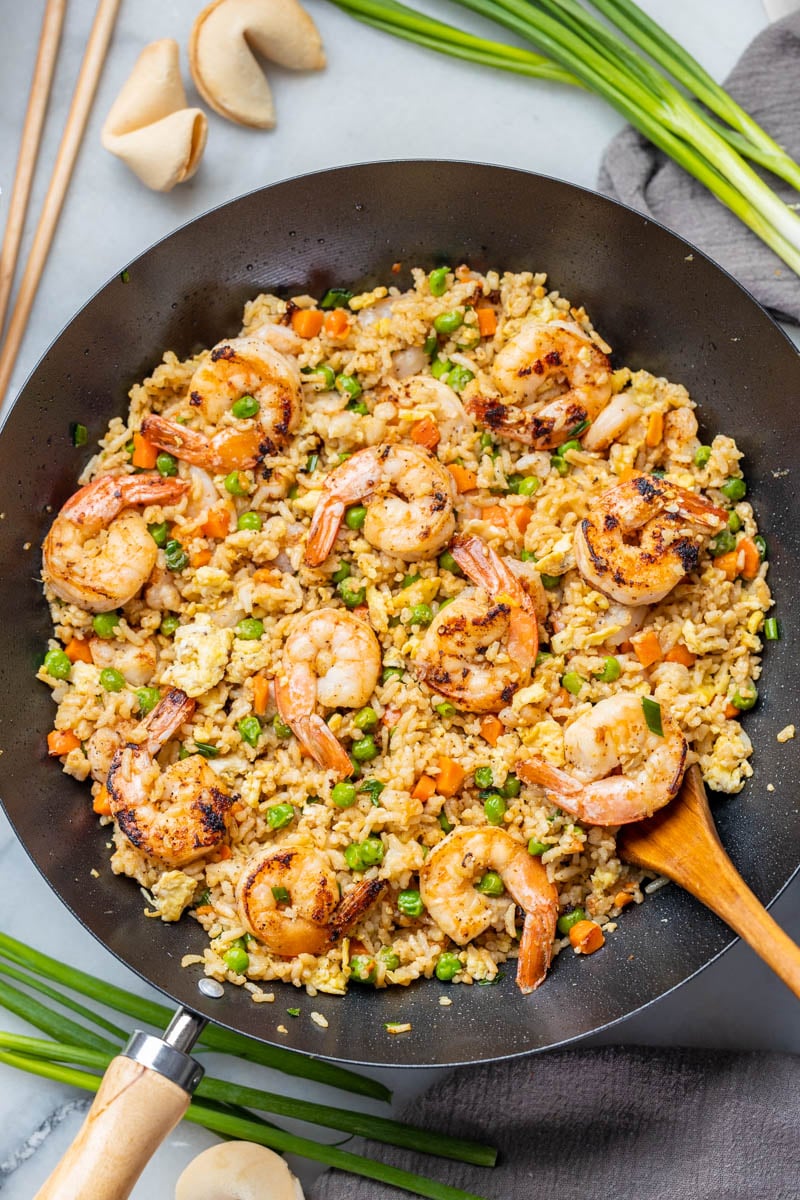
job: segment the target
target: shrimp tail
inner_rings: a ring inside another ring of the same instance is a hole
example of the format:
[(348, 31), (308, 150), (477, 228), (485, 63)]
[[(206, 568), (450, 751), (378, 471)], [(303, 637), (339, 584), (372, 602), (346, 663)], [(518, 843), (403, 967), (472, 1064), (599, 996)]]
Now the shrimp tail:
[(305, 556), (305, 563), (313, 568), (321, 565), (329, 555), (335, 543), (345, 512), (345, 502), (333, 496), (323, 496), (315, 508), (309, 533)]
[(129, 476), (101, 476), (80, 488), (63, 506), (60, 515), (89, 531), (93, 528), (99, 529), (114, 520), (125, 508), (147, 504), (166, 504), (176, 502), (187, 490), (189, 485), (186, 481), (174, 478), (163, 478), (155, 473)]
[(519, 952), (516, 977), (517, 984), (522, 994), (530, 994), (544, 981), (552, 961), (552, 944), (555, 936), (556, 924), (556, 912), (555, 905), (552, 914), (528, 913), (525, 917)]
[(164, 695), (159, 703), (145, 719), (131, 733), (129, 741), (136, 744), (143, 744), (148, 753), (154, 755), (177, 731), (182, 725), (192, 719), (196, 706), (196, 700), (189, 698), (181, 689), (172, 688)]
[(538, 623), (535, 613), (526, 611), (522, 608), (512, 609), (509, 619), (508, 651), (510, 658), (524, 668), (530, 668), (535, 664), (538, 652), (539, 639), (538, 634)]
[(579, 795), (582, 790), (582, 786), (564, 771), (553, 766), (544, 759), (539, 757), (535, 757), (517, 764), (516, 773), (526, 783), (542, 786), (560, 796)]
[(387, 886), (385, 880), (371, 879), (361, 881), (348, 891), (334, 911), (330, 925), (330, 938), (332, 943), (338, 941), (364, 914), (379, 898)]
[(144, 418), (141, 428), (142, 434), (160, 449), (172, 454), (180, 460), (194, 466), (217, 471), (243, 470), (255, 467), (264, 456), (275, 452), (275, 446), (254, 427), (244, 430), (233, 426), (220, 429), (210, 437), (158, 415), (152, 414)]
[(334, 771), (339, 779), (349, 778), (353, 771), (353, 764), (341, 744), (321, 717), (315, 713), (295, 717), (290, 724), (294, 733), (303, 747), (319, 765), (326, 769)]

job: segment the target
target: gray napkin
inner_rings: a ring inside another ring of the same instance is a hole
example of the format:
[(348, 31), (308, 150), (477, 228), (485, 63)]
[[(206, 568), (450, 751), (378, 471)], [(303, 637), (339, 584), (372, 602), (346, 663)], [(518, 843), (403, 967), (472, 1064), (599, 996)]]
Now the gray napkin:
[[(796, 1200), (800, 1194), (800, 1059), (785, 1054), (615, 1047), (593, 1050), (558, 1052), (454, 1072), (407, 1108), (402, 1119), (427, 1128), (492, 1142), (501, 1150), (495, 1169), (478, 1168), (354, 1140), (347, 1147), (493, 1200), (710, 1200)], [(330, 1171), (317, 1180), (309, 1200), (394, 1200), (406, 1195), (395, 1188)]]
[[(603, 159), (598, 180), (599, 190), (651, 216), (687, 238), (733, 274), (764, 305), (780, 317), (800, 324), (800, 279), (706, 189), (631, 128), (626, 128), (610, 142)], [(796, 160), (800, 155), (800, 11), (766, 28), (747, 49), (725, 83), (726, 89)], [(788, 203), (800, 202), (800, 194), (789, 185), (758, 168), (773, 189)]]

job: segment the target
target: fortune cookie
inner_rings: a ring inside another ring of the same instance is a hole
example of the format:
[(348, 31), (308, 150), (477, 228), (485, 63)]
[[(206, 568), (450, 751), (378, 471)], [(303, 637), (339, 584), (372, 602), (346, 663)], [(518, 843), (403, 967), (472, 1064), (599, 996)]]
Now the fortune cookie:
[(196, 86), (203, 99), (222, 116), (241, 124), (261, 128), (272, 128), (275, 123), (275, 111), (270, 86), (253, 51), (282, 66), (299, 70), (321, 69), (326, 63), (320, 36), (312, 19), (296, 0), (214, 0), (198, 16), (193, 25), (189, 48), (190, 69)]
[(103, 127), (101, 137), (103, 146), (125, 162), (146, 186), (154, 190), (166, 192), (192, 176), (197, 169), (205, 147), (207, 135), (207, 117), (200, 109), (188, 107), (179, 67), (179, 49), (175, 40), (166, 38), (152, 43), (145, 47), (113, 105)]

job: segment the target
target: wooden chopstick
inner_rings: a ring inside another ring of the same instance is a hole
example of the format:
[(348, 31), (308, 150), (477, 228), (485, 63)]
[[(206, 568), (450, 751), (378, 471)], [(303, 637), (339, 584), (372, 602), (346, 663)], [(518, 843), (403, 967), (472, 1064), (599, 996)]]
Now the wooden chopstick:
[(45, 199), (0, 356), (0, 405), (4, 398), (17, 357), (31, 309), (45, 264), (85, 129), (120, 5), (120, 0), (99, 0), (93, 24), (76, 84), (49, 187)]
[(0, 257), (0, 332), (4, 323), (17, 260), (37, 157), (55, 69), (67, 0), (48, 0), (42, 24), (38, 51), (21, 139), (16, 170)]

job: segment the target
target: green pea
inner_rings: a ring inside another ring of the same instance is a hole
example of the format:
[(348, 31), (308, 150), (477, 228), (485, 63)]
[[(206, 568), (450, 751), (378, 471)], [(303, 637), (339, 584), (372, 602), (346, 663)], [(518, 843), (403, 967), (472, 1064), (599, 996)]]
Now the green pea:
[(753, 540), (756, 547), (759, 553), (761, 561), (763, 561), (767, 558), (768, 550), (766, 539), (762, 535), (757, 535)]
[(620, 677), (621, 671), (621, 665), (618, 659), (614, 656), (607, 656), (604, 660), (604, 664), (603, 669), (599, 672), (595, 673), (595, 678), (602, 682), (614, 682)]
[(233, 973), (241, 975), (245, 973), (249, 966), (249, 956), (243, 948), (234, 944), (223, 954), (223, 959), (228, 969)]
[(122, 691), (126, 683), (125, 679), (121, 672), (114, 668), (105, 668), (100, 673), (99, 679), (101, 685), (107, 692), (114, 693)]
[(114, 638), (116, 628), (119, 624), (120, 618), (117, 612), (105, 612), (96, 614), (92, 620), (92, 626), (95, 633), (99, 637), (106, 640)]
[(531, 551), (526, 549), (522, 549), (519, 556), (521, 561), (525, 562), (530, 561), (536, 562), (536, 555)]
[(282, 886), (276, 885), (278, 886), (272, 886), (271, 891), (276, 904), (289, 902), (290, 896), (288, 889)]
[(333, 788), (331, 792), (331, 799), (336, 806), (340, 808), (345, 809), (353, 806), (356, 802), (357, 794), (355, 785), (348, 781), (339, 781)]
[(352, 401), (347, 404), (347, 410), (362, 415), (369, 415), (369, 408), (365, 401), (360, 401), (358, 402)]
[(169, 454), (162, 452), (157, 456), (156, 463), (156, 467), (160, 475), (164, 477), (172, 477), (177, 475), (178, 471), (178, 463), (176, 458)]
[(563, 457), (566, 452), (574, 450), (581, 450), (581, 443), (575, 439), (571, 439), (562, 444), (556, 453), (560, 456)]
[(531, 838), (528, 843), (527, 847), (529, 854), (535, 857), (539, 857), (551, 848), (550, 844), (541, 841), (535, 838)]
[(327, 290), (318, 306), (325, 311), (341, 307), (346, 308), (354, 292), (344, 288), (334, 287)]
[(494, 446), (494, 442), (491, 434), (487, 432), (481, 433), (480, 441), (480, 445), (483, 450), (491, 450)]
[(497, 826), (502, 825), (507, 807), (504, 797), (498, 792), (493, 792), (484, 800), (484, 811), (487, 821), (490, 825)]
[(404, 576), (401, 586), (401, 589), (405, 589), (421, 579), (420, 573), (409, 573)]
[(437, 978), (443, 982), (450, 982), (462, 969), (462, 965), (457, 955), (451, 952), (447, 951), (439, 955), (435, 968), (435, 973)]
[(331, 579), (334, 584), (339, 584), (351, 576), (351, 567), (346, 561), (342, 561), (335, 571), (331, 574)]
[(383, 684), (387, 683), (390, 679), (397, 678), (402, 678), (405, 672), (405, 668), (400, 666), (387, 666), (383, 668), (381, 675), (381, 681)]
[(380, 962), (384, 965), (386, 971), (394, 971), (400, 966), (400, 958), (390, 947), (384, 946), (379, 951), (377, 957)]
[(712, 451), (711, 446), (705, 445), (701, 445), (696, 450), (693, 457), (694, 464), (699, 468), (705, 467), (711, 457)]
[(501, 876), (497, 872), (489, 871), (482, 878), (477, 886), (477, 890), (483, 894), (493, 896), (499, 896), (503, 894), (505, 889)]
[(352, 744), (351, 751), (353, 758), (359, 763), (372, 761), (380, 753), (379, 749), (376, 745), (372, 735), (368, 735)]
[(464, 314), (456, 309), (439, 315), (433, 320), (434, 328), (438, 334), (449, 334), (455, 332), (463, 324), (464, 318)]
[(533, 496), (540, 487), (540, 479), (536, 476), (526, 476), (520, 482), (518, 486), (517, 493), (523, 496)]
[(541, 650), (536, 653), (535, 668), (540, 666), (549, 659), (553, 657), (553, 654), (549, 651)]
[(270, 829), (274, 830), (278, 830), (286, 826), (291, 823), (295, 816), (295, 811), (293, 806), (288, 803), (279, 803), (268, 808), (266, 814), (267, 823)]
[(229, 494), (237, 496), (243, 496), (249, 494), (249, 486), (247, 478), (243, 473), (235, 470), (229, 473), (224, 480), (224, 487)]
[(367, 867), (380, 864), (383, 860), (385, 851), (382, 840), (378, 837), (368, 837), (365, 841), (361, 843), (361, 854), (362, 860)]
[(408, 622), (411, 625), (427, 626), (433, 621), (433, 612), (431, 608), (428, 604), (422, 603), (410, 607)]
[(292, 736), (292, 730), (290, 726), (283, 721), (279, 714), (276, 713), (272, 722), (273, 729), (277, 736), (284, 739), (288, 738)]
[(507, 799), (513, 799), (520, 795), (521, 787), (521, 782), (515, 774), (509, 773), (501, 789), (503, 796)]
[(474, 782), (476, 787), (481, 788), (491, 788), (493, 785), (493, 773), (491, 767), (485, 765), (477, 768), (474, 774)]
[(560, 476), (564, 477), (569, 474), (571, 467), (569, 463), (564, 458), (559, 455), (552, 455), (550, 461), (551, 465), (557, 472)]
[(256, 747), (261, 733), (261, 724), (257, 716), (251, 714), (238, 721), (237, 726), (238, 731), (243, 740), (254, 749)]
[(580, 675), (573, 671), (569, 671), (564, 674), (561, 679), (561, 686), (571, 694), (577, 696), (581, 691), (586, 682)]
[(398, 894), (397, 903), (397, 907), (402, 914), (409, 917), (416, 918), (420, 917), (424, 911), (424, 907), (419, 890), (415, 889), (405, 889)]
[(259, 619), (250, 617), (241, 619), (236, 626), (235, 631), (237, 638), (244, 640), (258, 640), (263, 636), (264, 630), (263, 622)]
[(444, 809), (439, 813), (438, 822), (445, 835), (453, 830), (454, 826), (449, 820)]
[(746, 483), (743, 479), (730, 477), (722, 486), (720, 490), (726, 498), (734, 502), (742, 500), (747, 495), (747, 487)]
[(764, 636), (766, 640), (773, 641), (778, 641), (781, 637), (781, 633), (780, 624), (777, 618), (773, 617), (765, 618), (764, 627)]
[(359, 843), (351, 843), (345, 848), (344, 853), (345, 862), (350, 870), (361, 872), (365, 870), (365, 864), (362, 857), (362, 845)]
[(367, 513), (367, 508), (361, 505), (356, 505), (347, 509), (345, 516), (345, 524), (352, 530), (356, 531), (361, 529), (364, 525)]
[(431, 294), (438, 297), (443, 295), (447, 289), (447, 277), (450, 270), (448, 266), (442, 266), (431, 271), (428, 278), (429, 288)]
[(350, 978), (355, 982), (363, 984), (374, 984), (377, 976), (377, 968), (375, 960), (371, 957), (366, 955), (353, 955), (350, 959), (349, 965), (350, 969)]
[(736, 691), (731, 701), (734, 707), (742, 711), (746, 711), (752, 709), (756, 703), (758, 698), (758, 693), (754, 684), (748, 683)]
[(364, 732), (369, 732), (375, 729), (379, 722), (378, 714), (370, 707), (366, 707), (359, 710), (353, 718), (353, 722), (356, 728)]
[(139, 710), (142, 715), (146, 715), (152, 711), (160, 701), (161, 694), (158, 688), (152, 687), (142, 687), (136, 690), (136, 694)]
[(457, 712), (455, 705), (448, 701), (444, 701), (433, 706), (440, 718), (447, 719), (452, 718)]
[(180, 621), (177, 615), (168, 613), (163, 618), (160, 626), (159, 631), (163, 636), (168, 637), (172, 636), (180, 625)]
[(740, 531), (742, 528), (743, 523), (741, 518), (735, 510), (732, 510), (729, 514), (727, 524), (728, 530), (734, 534)]
[(299, 485), (295, 484), (290, 487), (286, 497), (290, 500), (296, 500), (300, 493)]
[(44, 669), (51, 677), (60, 680), (65, 680), (69, 678), (72, 668), (72, 664), (65, 652), (61, 648), (49, 650), (45, 655), (44, 660)]
[(543, 587), (548, 590), (554, 590), (562, 584), (562, 577), (548, 574), (546, 573), (541, 573), (540, 577)]
[(474, 377), (474, 372), (459, 364), (451, 368), (447, 375), (447, 384), (459, 394)]
[(156, 544), (159, 548), (163, 548), (168, 540), (169, 526), (167, 522), (148, 524), (148, 531)]
[(433, 377), (444, 381), (453, 367), (453, 363), (449, 360), (438, 357), (432, 361), (431, 368), (431, 373)]
[(241, 531), (260, 531), (262, 528), (262, 518), (259, 513), (252, 511), (248, 511), (239, 516), (237, 522), (237, 529)]
[(709, 542), (709, 552), (712, 557), (718, 557), (733, 550), (736, 545), (736, 539), (729, 529), (724, 529)]
[(450, 551), (445, 551), (438, 557), (438, 564), (441, 569), (446, 570), (456, 575), (462, 575), (462, 572), (456, 560)]
[(348, 609), (353, 609), (358, 607), (364, 603), (366, 595), (366, 588), (353, 589), (344, 582), (337, 586), (337, 590), (343, 602)]
[(180, 572), (189, 564), (189, 557), (180, 542), (175, 539), (169, 539), (164, 547), (165, 553), (166, 565), (169, 570), (175, 572)]
[(243, 396), (233, 403), (231, 410), (232, 415), (238, 419), (246, 419), (251, 418), (259, 412), (260, 408), (259, 402), (251, 395), (248, 394)]
[(352, 401), (357, 400), (361, 395), (363, 390), (359, 381), (355, 376), (344, 373), (340, 373), (336, 378), (335, 383), (336, 390), (345, 395)]
[(558, 930), (561, 934), (566, 936), (574, 925), (586, 919), (586, 914), (583, 908), (577, 907), (570, 911), (560, 916), (557, 923)]

